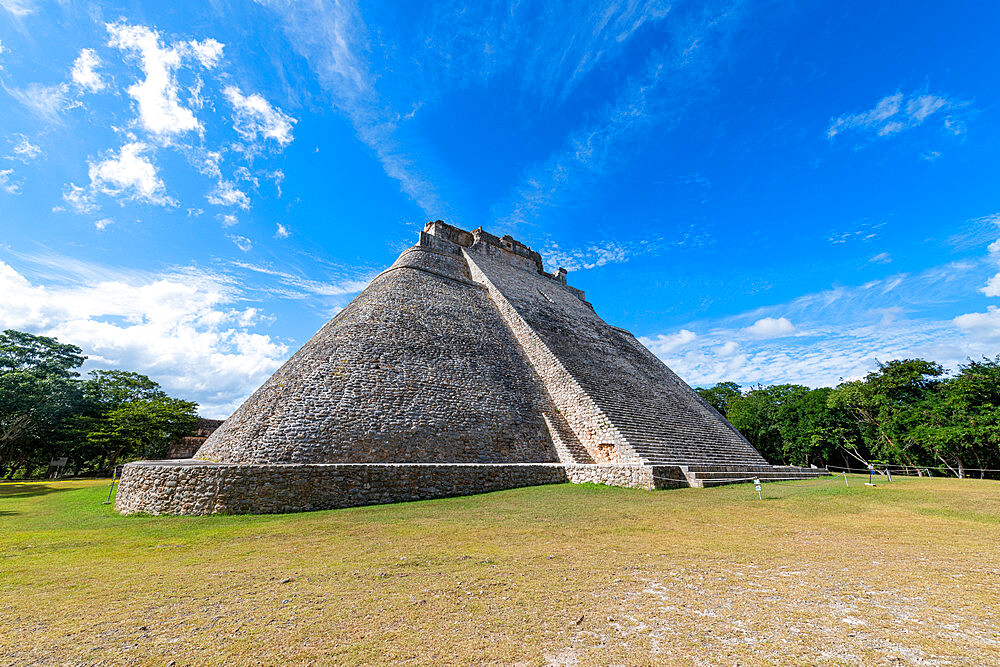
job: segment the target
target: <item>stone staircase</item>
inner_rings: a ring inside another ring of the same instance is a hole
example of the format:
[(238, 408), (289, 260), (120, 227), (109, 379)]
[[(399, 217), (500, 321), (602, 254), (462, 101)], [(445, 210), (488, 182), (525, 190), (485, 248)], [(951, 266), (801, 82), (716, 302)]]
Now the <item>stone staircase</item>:
[(737, 483), (749, 483), (755, 478), (763, 482), (771, 482), (816, 479), (831, 474), (824, 468), (804, 468), (792, 466), (707, 464), (685, 466), (685, 472), (691, 486), (700, 488), (718, 486)]
[(732, 432), (723, 422), (709, 418), (685, 428), (691, 406), (683, 406), (688, 409), (676, 416), (652, 413), (641, 409), (644, 397), (630, 395), (626, 392), (588, 382), (587, 391), (609, 418), (643, 462), (652, 465), (679, 465), (720, 464), (746, 466), (767, 466), (766, 460), (745, 440)]

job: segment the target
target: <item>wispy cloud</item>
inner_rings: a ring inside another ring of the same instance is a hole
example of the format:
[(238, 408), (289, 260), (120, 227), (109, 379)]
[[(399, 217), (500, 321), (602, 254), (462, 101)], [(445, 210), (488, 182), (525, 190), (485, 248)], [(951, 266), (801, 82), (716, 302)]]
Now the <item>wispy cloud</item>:
[(50, 123), (56, 124), (61, 122), (60, 115), (64, 110), (78, 106), (78, 102), (71, 96), (68, 84), (62, 83), (47, 85), (36, 83), (29, 84), (23, 88), (12, 88), (3, 83), (4, 90), (17, 101)]
[(368, 284), (374, 276), (373, 271), (363, 277), (353, 277), (349, 275), (342, 275), (331, 281), (321, 281), (263, 264), (233, 261), (232, 266), (260, 275), (274, 277), (278, 284), (272, 288), (261, 284), (258, 288), (285, 298), (304, 299), (315, 297), (342, 297), (354, 295), (362, 291)]
[(969, 357), (995, 353), (995, 344), (1000, 338), (1000, 312), (991, 306), (986, 312), (964, 314), (956, 318), (940, 319), (940, 305), (967, 301), (978, 279), (990, 272), (990, 260), (974, 262), (952, 262), (915, 274), (901, 274), (852, 287), (842, 286), (729, 317), (688, 323), (680, 330), (641, 338), (644, 343), (692, 385), (706, 385), (729, 380), (744, 384), (798, 383), (813, 386), (833, 386), (843, 379), (859, 378), (876, 366), (878, 361), (915, 356), (936, 360), (952, 368)]
[(248, 238), (244, 236), (238, 235), (230, 235), (228, 238), (244, 253), (248, 252), (252, 247), (252, 241)]
[[(882, 99), (871, 109), (858, 113), (840, 116), (832, 120), (827, 130), (827, 137), (833, 139), (839, 135), (851, 131), (882, 137), (890, 136), (919, 126), (933, 115), (950, 111), (968, 105), (968, 103), (954, 100), (948, 96), (931, 94), (905, 94), (898, 92)], [(947, 116), (942, 122), (943, 126), (954, 134), (959, 134), (964, 131), (964, 125), (959, 128), (959, 121)]]
[(396, 135), (398, 122), (402, 116), (380, 99), (366, 56), (369, 52), (368, 31), (358, 6), (353, 0), (312, 0), (308, 2), (294, 2), (290, 0), (255, 0), (268, 8), (281, 20), (292, 47), (308, 61), (321, 84), (333, 96), (336, 107), (350, 119), (360, 140), (375, 152), (387, 175), (399, 182), (401, 189), (429, 214), (440, 213), (442, 205), (436, 189), (418, 166), (413, 155), (404, 148)]
[[(198, 42), (181, 42), (168, 46), (164, 44), (159, 32), (146, 26), (118, 22), (105, 25), (109, 34), (108, 45), (119, 49), (129, 58), (135, 60), (144, 73), (144, 78), (130, 86), (127, 91), (138, 107), (138, 119), (144, 129), (163, 140), (192, 131), (203, 132), (203, 127), (192, 110), (181, 102), (177, 71), (182, 66), (184, 59), (190, 57), (205, 66), (213, 67), (218, 58), (205, 60), (200, 54)], [(212, 40), (221, 54), (221, 44)]]
[(233, 182), (223, 179), (218, 182), (213, 190), (206, 195), (208, 202), (214, 205), (221, 206), (235, 206), (245, 210), (250, 209), (250, 201), (248, 195), (242, 190), (237, 187)]
[(37, 3), (32, 0), (0, 0), (0, 6), (15, 17), (21, 17), (26, 16), (35, 12)]
[(712, 236), (704, 229), (692, 225), (671, 236), (658, 235), (642, 239), (607, 240), (576, 247), (564, 248), (552, 241), (547, 242), (540, 251), (545, 265), (551, 270), (560, 267), (573, 271), (590, 269), (614, 263), (622, 263), (643, 255), (655, 255), (669, 248), (692, 248), (705, 246), (714, 242)]
[(741, 2), (710, 3), (693, 17), (678, 18), (675, 24), (671, 24), (669, 15), (665, 23), (670, 34), (664, 41), (667, 46), (649, 53), (643, 73), (626, 80), (614, 99), (588, 123), (570, 132), (562, 148), (543, 161), (526, 169), (519, 183), (505, 201), (494, 207), (494, 215), (500, 224), (512, 225), (535, 220), (547, 209), (579, 206), (593, 189), (595, 181), (644, 148), (643, 139), (651, 128), (666, 129), (676, 124), (707, 83), (729, 47), (730, 36), (742, 18)]

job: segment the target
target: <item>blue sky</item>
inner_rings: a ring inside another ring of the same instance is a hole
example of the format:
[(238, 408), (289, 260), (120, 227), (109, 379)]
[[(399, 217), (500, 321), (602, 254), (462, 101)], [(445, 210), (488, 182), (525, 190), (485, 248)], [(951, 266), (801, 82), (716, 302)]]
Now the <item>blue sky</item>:
[(174, 395), (198, 401), (206, 416), (225, 416), (415, 239), (424, 222), (435, 219), (513, 236), (540, 251), (549, 267), (563, 266), (606, 321), (629, 329), (691, 384), (796, 382), (819, 387), (864, 374), (880, 360), (921, 355), (953, 367), (968, 357), (1000, 354), (1000, 127), (996, 45), (1000, 5), (976, 2), (532, 2), (431, 3), (261, 0), (254, 2), (84, 3), (0, 0), (0, 326), (53, 335), (86, 349), (88, 367), (120, 367), (148, 373)]

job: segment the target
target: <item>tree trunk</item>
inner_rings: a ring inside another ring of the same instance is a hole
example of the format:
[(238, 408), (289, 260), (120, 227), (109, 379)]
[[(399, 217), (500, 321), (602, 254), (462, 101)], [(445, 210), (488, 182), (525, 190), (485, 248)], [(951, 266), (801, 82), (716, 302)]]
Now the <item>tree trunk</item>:
[(947, 468), (959, 478), (963, 477), (962, 476), (961, 472), (956, 470), (950, 466), (944, 458), (939, 454), (935, 453), (936, 456), (945, 466)]

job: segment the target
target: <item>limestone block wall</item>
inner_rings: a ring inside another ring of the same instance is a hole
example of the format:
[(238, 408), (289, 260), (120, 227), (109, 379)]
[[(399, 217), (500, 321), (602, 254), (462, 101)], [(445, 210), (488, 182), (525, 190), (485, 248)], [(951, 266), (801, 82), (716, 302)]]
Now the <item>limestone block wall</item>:
[(123, 467), (114, 508), (123, 513), (204, 515), (211, 514), (279, 513), (330, 509), (475, 494), (512, 488), (566, 482), (566, 471), (557, 464), (220, 464), (194, 460), (181, 463), (174, 461), (133, 463)]
[(208, 514), (264, 514), (331, 509), (475, 494), (513, 488), (566, 482), (603, 484), (651, 490), (686, 485), (683, 473), (678, 467), (540, 464), (222, 464), (196, 460), (180, 461), (153, 461), (128, 464), (123, 468), (115, 501), (115, 509), (122, 513), (203, 515)]
[(545, 416), (551, 412), (549, 397), (483, 286), (470, 282), (467, 265), (454, 243), (442, 247), (414, 248), (404, 254), (393, 268), (376, 277), (365, 291), (324, 327), (215, 432), (198, 452), (196, 458), (235, 463), (516, 462), (555, 462), (559, 460)]

